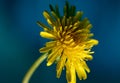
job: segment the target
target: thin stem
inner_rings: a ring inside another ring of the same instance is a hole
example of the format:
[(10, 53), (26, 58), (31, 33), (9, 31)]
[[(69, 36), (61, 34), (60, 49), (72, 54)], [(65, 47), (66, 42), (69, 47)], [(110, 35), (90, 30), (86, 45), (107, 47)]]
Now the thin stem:
[(45, 54), (39, 57), (30, 68), (24, 77), (22, 83), (29, 83), (29, 81), (31, 77), (40, 64), (47, 58), (48, 53), (45, 53)]

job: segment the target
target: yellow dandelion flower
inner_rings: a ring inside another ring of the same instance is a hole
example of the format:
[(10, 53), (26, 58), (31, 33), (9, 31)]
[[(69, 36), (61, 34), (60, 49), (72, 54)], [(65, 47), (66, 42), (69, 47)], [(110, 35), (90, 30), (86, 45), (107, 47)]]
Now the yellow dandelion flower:
[(91, 56), (94, 52), (90, 51), (93, 46), (98, 44), (98, 40), (92, 39), (93, 34), (90, 31), (90, 30), (92, 26), (87, 18), (82, 19), (82, 16), (83, 12), (79, 11), (76, 12), (75, 10), (75, 6), (69, 6), (68, 2), (66, 2), (66, 4), (64, 7), (64, 15), (62, 16), (61, 17), (57, 5), (55, 8), (51, 5), (50, 4), (51, 13), (44, 11), (43, 14), (47, 21), (50, 26), (47, 26), (42, 23), (38, 21), (37, 24), (41, 26), (44, 30), (45, 31), (41, 31), (40, 34), (41, 37), (50, 39), (51, 41), (46, 43), (45, 47), (41, 48), (39, 51), (42, 53), (44, 53), (44, 55), (40, 57), (30, 69), (26, 75), (23, 81), (23, 83), (28, 83), (29, 80), (31, 76), (35, 70), (40, 64), (43, 60), (47, 58), (47, 66), (51, 66), (54, 62), (56, 62), (56, 66), (57, 78), (60, 78), (62, 71), (65, 67), (66, 71), (66, 78), (68, 83), (76, 83), (76, 73), (80, 80), (84, 79), (83, 80), (87, 79), (87, 75), (86, 72), (90, 73), (90, 70), (86, 63), (86, 61), (91, 60), (94, 58)]

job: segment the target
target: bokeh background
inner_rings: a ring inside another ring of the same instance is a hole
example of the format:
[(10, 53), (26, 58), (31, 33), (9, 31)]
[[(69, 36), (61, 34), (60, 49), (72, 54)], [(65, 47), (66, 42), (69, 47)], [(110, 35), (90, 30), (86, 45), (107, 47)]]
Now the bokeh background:
[[(47, 40), (44, 39), (39, 36), (39, 33), (42, 29), (35, 22), (39, 20), (45, 24), (47, 24), (42, 14), (43, 10), (48, 10), (49, 12), (49, 4), (56, 5), (56, 4), (60, 7), (60, 11), (62, 14), (62, 9), (64, 5), (66, 0), (0, 0), (0, 83), (21, 83), (23, 77), (29, 68), (36, 59), (41, 55), (38, 51), (40, 47), (44, 46), (44, 45)], [(92, 31), (95, 35), (94, 38), (99, 40), (99, 45), (94, 47), (93, 49), (95, 52), (93, 61), (89, 61), (88, 63), (90, 68), (91, 68), (91, 72), (92, 73), (88, 74), (88, 79), (84, 81), (81, 81), (77, 80), (77, 83), (120, 83), (120, 0), (68, 0), (71, 5), (75, 5), (77, 9), (78, 10), (82, 10), (84, 13), (84, 17), (88, 17), (90, 21), (93, 25)], [(46, 61), (44, 61), (44, 62), (36, 71), (32, 77), (29, 83), (67, 83), (66, 80), (65, 76), (65, 72), (64, 70), (60, 79), (56, 79), (56, 74), (55, 65), (49, 66), (51, 67), (46, 67)]]

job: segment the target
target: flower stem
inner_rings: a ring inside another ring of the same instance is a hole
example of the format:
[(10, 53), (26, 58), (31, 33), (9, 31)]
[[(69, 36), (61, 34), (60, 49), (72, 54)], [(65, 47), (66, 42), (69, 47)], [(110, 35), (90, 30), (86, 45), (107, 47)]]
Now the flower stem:
[(48, 53), (45, 53), (45, 54), (39, 57), (30, 68), (24, 77), (22, 83), (29, 83), (29, 81), (31, 77), (40, 64), (47, 58)]

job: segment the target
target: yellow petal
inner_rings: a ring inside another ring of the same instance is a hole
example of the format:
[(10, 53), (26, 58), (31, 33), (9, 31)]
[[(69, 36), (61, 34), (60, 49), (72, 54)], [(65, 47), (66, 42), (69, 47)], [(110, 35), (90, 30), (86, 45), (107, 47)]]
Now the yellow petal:
[(79, 61), (76, 61), (75, 68), (78, 76), (80, 80), (85, 79), (83, 80), (87, 79), (87, 76), (85, 71), (83, 67), (82, 68), (82, 63), (79, 63)]
[(64, 41), (65, 44), (69, 44), (73, 42), (75, 40), (71, 39), (67, 41)]
[(57, 27), (55, 25), (53, 28), (54, 32), (57, 32)]
[(63, 68), (65, 64), (66, 58), (66, 56), (64, 55), (62, 55), (59, 62), (58, 61), (56, 69), (57, 73), (57, 78), (60, 78), (62, 71)]
[(38, 50), (42, 53), (47, 52), (53, 48), (56, 44), (56, 41), (51, 41), (46, 43), (46, 47), (44, 47)]
[(82, 61), (82, 65), (87, 72), (88, 72), (89, 74), (90, 70), (85, 61)]
[(93, 56), (85, 54), (87, 55), (83, 57), (86, 59), (84, 60), (92, 60), (93, 58)]
[(50, 15), (47, 11), (44, 11), (43, 14), (45, 18), (46, 18), (48, 23), (53, 26), (55, 25), (55, 24), (52, 17)]
[(57, 53), (60, 48), (60, 46), (57, 46), (53, 48), (52, 49), (48, 57), (48, 59), (51, 58), (54, 53)]
[(60, 32), (64, 31), (62, 30), (62, 26), (59, 27)]
[(55, 53), (52, 53), (48, 56), (52, 56), (48, 59), (47, 66), (51, 66), (56, 59), (58, 57), (57, 52), (53, 52)]
[(92, 27), (92, 24), (88, 24), (86, 28), (89, 29)]
[(52, 39), (56, 38), (55, 37), (54, 35), (47, 32), (40, 32), (41, 37)]
[(60, 38), (61, 38), (61, 35), (59, 30), (57, 33), (57, 37)]
[(47, 21), (50, 25), (54, 25), (53, 24), (50, 19), (47, 19)]
[(49, 13), (46, 11), (44, 11), (43, 14), (45, 18), (49, 19), (50, 17)]
[(50, 31), (49, 27), (48, 27), (42, 23), (38, 21), (37, 20), (37, 24), (42, 27), (45, 31), (50, 32)]
[(56, 45), (56, 41), (51, 41), (46, 43), (46, 47), (56, 46), (54, 45)]
[(91, 40), (87, 42), (87, 44), (96, 45), (98, 44), (98, 40), (92, 39)]
[(83, 12), (79, 11), (78, 11), (74, 17), (73, 21), (75, 22), (79, 20), (82, 16)]
[(44, 47), (38, 50), (42, 53), (47, 52), (53, 48), (51, 47)]
[(59, 58), (61, 51), (62, 53), (62, 49), (56, 48), (55, 47), (55, 51), (51, 51), (53, 52), (48, 56), (48, 60), (47, 65), (48, 66), (52, 65), (53, 63), (57, 58), (58, 56)]
[(84, 50), (82, 53), (78, 53), (79, 55), (79, 59), (88, 60), (92, 60), (93, 58), (94, 57), (88, 54), (89, 53), (84, 53)]
[(73, 63), (68, 60), (66, 63), (66, 78), (68, 82), (69, 83), (76, 83), (76, 79), (75, 68), (73, 64)]

